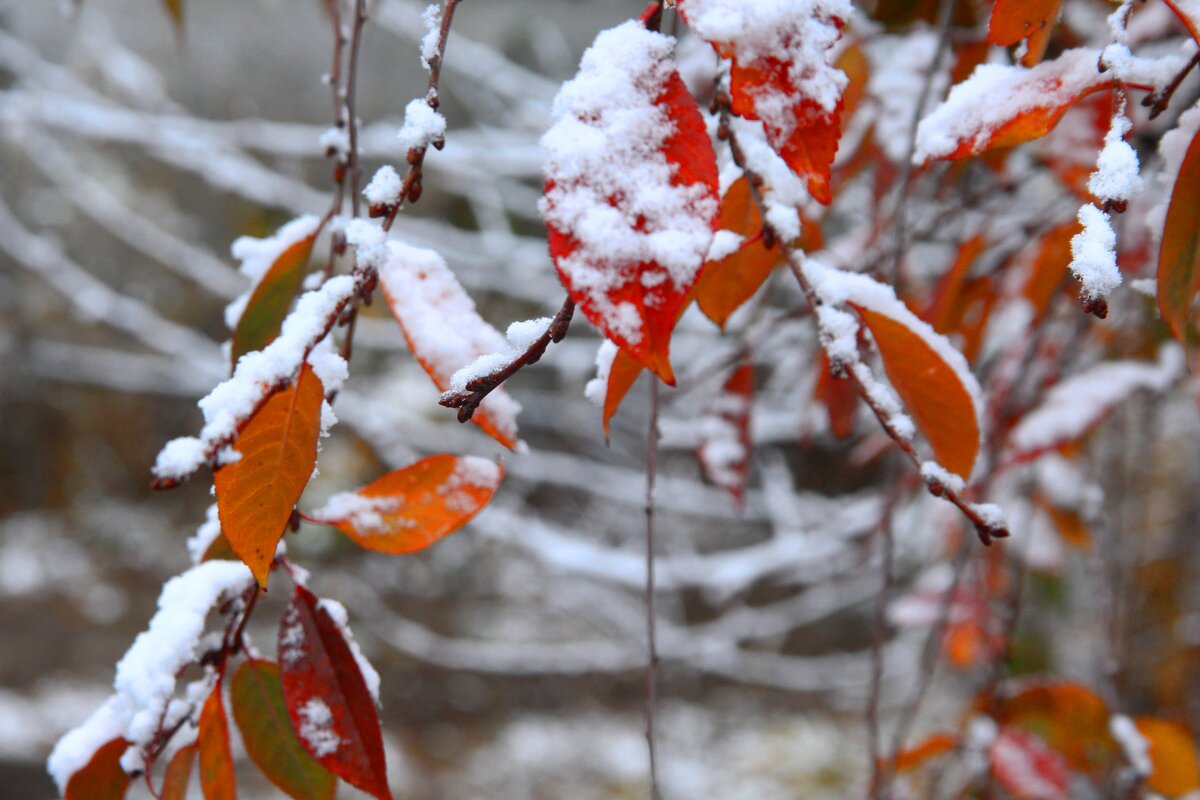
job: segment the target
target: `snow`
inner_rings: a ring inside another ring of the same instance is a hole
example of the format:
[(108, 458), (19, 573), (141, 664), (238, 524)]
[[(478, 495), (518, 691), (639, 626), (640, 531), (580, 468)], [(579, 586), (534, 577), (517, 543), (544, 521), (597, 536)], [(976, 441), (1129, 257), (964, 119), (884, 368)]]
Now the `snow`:
[(304, 741), (310, 753), (319, 758), (336, 753), (343, 742), (333, 728), (333, 715), (327, 704), (319, 698), (313, 697), (306, 701), (299, 709), (301, 720), (299, 735)]
[(409, 102), (405, 110), (404, 121), (397, 135), (401, 147), (410, 150), (423, 150), (442, 141), (447, 127), (445, 118), (424, 99), (416, 99)]
[[(386, 242), (386, 257), (379, 269), (379, 279), (389, 305), (402, 327), (412, 350), (441, 390), (449, 390), (454, 374), (480, 357), (508, 351), (508, 341), (478, 314), (474, 304), (442, 257), (434, 251), (409, 245), (395, 240)], [(511, 440), (516, 438), (516, 419), (521, 406), (500, 387), (491, 392), (479, 406), (490, 414), (502, 434)]]
[(1153, 770), (1153, 765), (1149, 757), (1150, 742), (1142, 736), (1131, 719), (1125, 715), (1115, 714), (1110, 718), (1109, 725), (1110, 732), (1119, 745), (1126, 758), (1139, 776), (1144, 777), (1150, 776)]
[[(879, 107), (875, 125), (875, 137), (886, 156), (895, 163), (901, 163), (907, 154), (914, 111), (938, 49), (938, 36), (935, 32), (917, 30), (905, 36), (881, 37), (879, 45), (869, 51), (872, 56), (872, 68), (867, 90)], [(944, 93), (949, 83), (949, 75), (944, 66), (934, 75), (926, 100), (925, 110)]]
[(475, 509), (478, 505), (471, 493), (463, 490), (480, 489), (494, 490), (499, 486), (503, 474), (500, 465), (490, 459), (474, 456), (463, 456), (458, 458), (454, 470), (446, 481), (437, 490), (438, 494), (444, 498), (443, 502), (448, 510), (461, 513)]
[(139, 751), (151, 741), (174, 694), (177, 672), (197, 659), (206, 616), (223, 598), (234, 596), (255, 584), (249, 568), (239, 562), (212, 561), (195, 566), (166, 583), (159, 598), (158, 609), (147, 630), (139, 635), (117, 666), (114, 683), (115, 693), (83, 723), (63, 736), (56, 745), (48, 761), (48, 768), (61, 791), (76, 771), (86, 765), (98, 746), (120, 736), (131, 742), (131, 750)]
[(1010, 439), (1011, 446), (1018, 454), (1032, 455), (1079, 438), (1102, 419), (1113, 407), (1141, 388), (1159, 392), (1165, 391), (1183, 371), (1184, 362), (1182, 350), (1172, 343), (1161, 348), (1157, 364), (1129, 360), (1104, 362), (1061, 382), (1048, 391), (1041, 404), (1023, 418), (1013, 430)]
[(1109, 215), (1088, 202), (1080, 207), (1078, 219), (1084, 229), (1072, 237), (1071, 244), (1072, 260), (1069, 267), (1081, 284), (1080, 293), (1083, 298), (1105, 298), (1121, 283), (1122, 279), (1116, 260), (1116, 235), (1111, 225)]
[(486, 376), (504, 367), (517, 359), (540, 337), (546, 332), (553, 320), (550, 316), (531, 320), (513, 322), (506, 331), (507, 347), (501, 351), (480, 356), (469, 364), (456, 371), (451, 377), (449, 388), (444, 396), (466, 390), (467, 384), (478, 378)]
[(379, 693), (381, 682), (379, 674), (364, 656), (349, 626), (349, 619), (347, 611), (341, 603), (330, 599), (321, 599), (318, 603), (319, 608), (325, 610), (337, 626), (353, 655), (367, 689), (377, 706), (379, 705)]
[(715, 484), (730, 491), (739, 492), (743, 489), (743, 470), (750, 453), (743, 441), (739, 420), (750, 413), (750, 401), (745, 395), (722, 390), (713, 401), (706, 413), (695, 420), (699, 430), (700, 440), (697, 452), (706, 476)]
[(595, 359), (596, 371), (596, 376), (588, 381), (585, 387), (585, 397), (599, 407), (603, 407), (607, 394), (609, 377), (613, 362), (619, 350), (618, 346), (609, 340), (604, 338), (597, 350)]
[(1002, 730), (990, 748), (989, 753), (993, 768), (1005, 785), (1021, 796), (1041, 800), (1066, 800), (1065, 769), (1060, 758), (1039, 738), (1018, 729), (1010, 728)]
[(437, 54), (442, 18), (441, 3), (433, 2), (422, 13), (421, 18), (425, 28), (425, 33), (421, 41), (421, 56), (423, 66), (428, 70)]
[(582, 304), (595, 310), (617, 336), (635, 345), (643, 338), (641, 315), (631, 302), (614, 302), (609, 295), (636, 280), (648, 278), (652, 285), (669, 281), (677, 291), (690, 287), (706, 255), (713, 236), (709, 222), (716, 214), (716, 202), (704, 184), (673, 185), (674, 167), (667, 159), (663, 147), (676, 128), (665, 109), (655, 103), (663, 86), (673, 75), (672, 38), (648, 31), (631, 21), (601, 33), (583, 56), (577, 77), (563, 85), (553, 103), (554, 123), (540, 141), (546, 155), (544, 171), (550, 186), (538, 207), (549, 226), (572, 239), (577, 247), (556, 263), (573, 292), (583, 296)]
[(212, 544), (221, 535), (221, 530), (216, 503), (212, 504), (207, 509), (205, 522), (200, 525), (193, 536), (189, 537), (186, 544), (193, 565), (201, 563), (204, 555)]
[(741, 247), (745, 237), (732, 231), (726, 230), (720, 230), (715, 233), (705, 260), (709, 262), (718, 261), (735, 252)]
[(1125, 139), (1129, 134), (1132, 124), (1128, 116), (1119, 113), (1113, 117), (1110, 128), (1105, 137), (1105, 144), (1097, 159), (1096, 169), (1089, 178), (1088, 187), (1090, 193), (1100, 201), (1127, 201), (1142, 190), (1143, 184), (1140, 174), (1137, 154)]
[(344, 160), (348, 155), (350, 148), (349, 131), (343, 127), (330, 127), (321, 134), (318, 142), (322, 151), (336, 155), (340, 160)]
[(274, 235), (266, 238), (243, 236), (235, 240), (231, 247), (232, 256), (240, 262), (240, 271), (250, 279), (251, 284), (245, 292), (229, 304), (225, 310), (225, 324), (231, 330), (235, 329), (249, 299), (268, 270), (289, 247), (315, 234), (320, 225), (320, 219), (314, 215), (304, 215), (289, 222), (278, 229)]
[[(981, 147), (995, 130), (1022, 114), (1061, 108), (1071, 103), (1075, 98), (1112, 80), (1113, 74), (1099, 72), (1097, 67), (1102, 53), (1095, 48), (1078, 48), (1065, 51), (1053, 60), (1045, 61), (1031, 68), (998, 64), (979, 65), (969, 78), (954, 87), (945, 101), (923, 119), (918, 126), (914, 163), (920, 164), (930, 159), (950, 156), (964, 143), (970, 143), (973, 149)], [(1173, 56), (1156, 59), (1129, 57), (1122, 77), (1128, 82), (1156, 86), (1164, 85), (1183, 64), (1182, 59)]]
[(946, 469), (934, 461), (926, 461), (921, 464), (920, 472), (923, 479), (929, 484), (935, 483), (960, 495), (965, 489), (965, 482), (962, 477)]
[(329, 319), (337, 315), (358, 289), (358, 281), (354, 276), (343, 275), (330, 278), (319, 289), (303, 294), (282, 325), (278, 337), (262, 350), (249, 352), (240, 358), (232, 376), (218, 385), (198, 403), (206, 422), (198, 437), (182, 437), (171, 441), (160, 451), (153, 472), (160, 478), (181, 479), (202, 466), (210, 454), (235, 437), (238, 427), (252, 415), (259, 405), (277, 386), (291, 380), (306, 358), (328, 394), (337, 392), (348, 375), (348, 366), (332, 347), (316, 347), (324, 335)]
[(1157, 179), (1162, 199), (1146, 216), (1146, 221), (1155, 239), (1161, 236), (1169, 203), (1177, 177), (1190, 144), (1200, 130), (1200, 100), (1195, 105), (1183, 112), (1174, 128), (1163, 135), (1158, 144), (1161, 166)]
[(378, 169), (363, 191), (363, 195), (370, 205), (395, 205), (401, 200), (400, 194), (403, 187), (403, 181), (391, 165), (385, 165)]

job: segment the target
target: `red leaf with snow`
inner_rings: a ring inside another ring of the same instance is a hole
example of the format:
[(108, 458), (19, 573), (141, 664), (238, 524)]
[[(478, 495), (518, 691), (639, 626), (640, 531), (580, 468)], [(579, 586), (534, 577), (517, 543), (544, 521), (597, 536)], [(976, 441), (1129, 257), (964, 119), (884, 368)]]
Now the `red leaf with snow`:
[(391, 472), (359, 490), (336, 495), (314, 516), (335, 526), (362, 547), (392, 554), (405, 554), (423, 550), (462, 527), (491, 500), (503, 477), (503, 468), (492, 460), (480, 457), (440, 454), (423, 459), (405, 468)]
[(751, 452), (750, 433), (750, 416), (754, 376), (752, 364), (746, 361), (734, 371), (715, 398), (707, 411), (697, 422), (700, 432), (700, 442), (697, 449), (697, 456), (705, 476), (708, 480), (730, 492), (739, 508), (743, 505)]
[[(506, 351), (509, 347), (505, 337), (479, 315), (473, 302), (439, 253), (392, 240), (388, 245), (388, 257), (379, 270), (380, 284), (389, 307), (400, 326), (412, 353), (440, 391), (449, 390), (454, 373), (469, 365), (479, 357)], [(486, 433), (508, 448), (515, 448), (517, 443), (516, 417), (521, 408), (501, 387), (491, 392), (484, 400), (471, 418)]]
[(219, 683), (213, 688), (200, 713), (198, 736), (200, 784), (205, 800), (236, 800), (236, 779), (230, 745), (228, 726), (221, 693), (221, 687)]
[(851, 10), (849, 4), (832, 0), (825, 2), (783, 2), (753, 9), (732, 0), (679, 0), (681, 16), (696, 33), (711, 43), (721, 56), (731, 59), (730, 87), (733, 113), (746, 119), (761, 120), (770, 143), (797, 176), (805, 180), (812, 196), (823, 204), (831, 203), (830, 169), (837, 152), (841, 129), (842, 94), (847, 82), (846, 74), (828, 63), (829, 52), (837, 42)]
[(1196, 134), (1187, 150), (1174, 185), (1164, 225), (1157, 272), (1157, 301), (1162, 316), (1177, 339), (1188, 345), (1188, 325), (1194, 300), (1200, 289), (1200, 133)]
[(715, 155), (700, 111), (672, 64), (673, 39), (645, 30), (632, 21), (600, 34), (584, 56), (577, 77), (563, 86), (555, 102), (557, 120), (541, 141), (547, 153), (545, 195), (541, 208), (548, 224), (549, 249), (564, 285), (584, 315), (612, 341), (670, 385), (675, 381), (669, 358), (670, 335), (704, 261), (716, 222), (718, 184)]
[(306, 750), (327, 769), (358, 788), (380, 799), (390, 798), (380, 726), (375, 704), (355, 654), (339, 623), (311, 592), (299, 584), (281, 620), (278, 636), (278, 658), (284, 694), (291, 722)]
[(119, 738), (108, 742), (99, 748), (84, 767), (72, 775), (64, 791), (65, 800), (119, 800), (125, 796), (131, 780), (120, 765), (120, 758), (130, 745), (126, 739)]
[(1004, 728), (990, 748), (988, 754), (991, 769), (1000, 785), (1018, 800), (1066, 800), (1069, 796), (1070, 773), (1065, 761), (1061, 756), (1049, 748), (1043, 740), (1036, 736), (1014, 728)]

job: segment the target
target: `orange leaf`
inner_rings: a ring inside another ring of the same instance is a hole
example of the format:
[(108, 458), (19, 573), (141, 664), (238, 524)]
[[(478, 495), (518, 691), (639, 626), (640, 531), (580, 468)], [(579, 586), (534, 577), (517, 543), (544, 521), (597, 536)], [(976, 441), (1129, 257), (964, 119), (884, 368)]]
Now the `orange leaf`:
[(1200, 766), (1198, 766), (1195, 743), (1187, 730), (1177, 723), (1148, 717), (1138, 717), (1133, 720), (1138, 731), (1149, 743), (1148, 756), (1154, 768), (1147, 779), (1148, 787), (1155, 792), (1169, 796), (1178, 796), (1200, 788)]
[(200, 781), (205, 800), (236, 800), (236, 780), (230, 746), (228, 727), (221, 694), (221, 688), (219, 683), (213, 688), (200, 713), (198, 737)]
[(1200, 131), (1189, 146), (1179, 171), (1172, 194), (1164, 226), (1157, 270), (1157, 300), (1161, 314), (1178, 340), (1188, 345), (1188, 323), (1191, 317), (1191, 306), (1200, 287)]
[[(671, 60), (672, 40), (644, 30), (632, 21), (601, 34), (584, 57), (578, 77), (564, 86), (555, 103), (559, 116), (542, 141), (547, 151), (545, 193), (542, 208), (547, 221), (549, 250), (563, 284), (587, 319), (608, 338), (671, 386), (675, 380), (669, 358), (670, 336), (699, 274), (716, 222), (718, 181), (715, 156), (704, 120)], [(670, 122), (642, 130), (628, 121), (640, 118)], [(635, 50), (639, 57), (629, 60), (629, 51)]]
[(1077, 219), (1055, 227), (1042, 236), (1022, 293), (1033, 306), (1036, 320), (1041, 318), (1047, 310), (1054, 296), (1064, 285), (1064, 280), (1071, 258), (1071, 239), (1083, 229)]
[(834, 377), (828, 356), (825, 351), (821, 350), (817, 368), (818, 372), (817, 380), (813, 397), (825, 405), (830, 429), (834, 436), (840, 439), (849, 438), (853, 432), (859, 403), (859, 397), (853, 383), (844, 377)]
[(1029, 39), (1026, 55), (1020, 62), (1026, 66), (1031, 66), (1039, 61), (1052, 32), (1053, 26), (1058, 17), (1062, 0), (996, 0), (989, 25), (988, 39), (995, 44), (1005, 46), (1013, 45), (1024, 39)]
[(893, 766), (898, 774), (914, 770), (926, 761), (958, 747), (958, 739), (950, 734), (934, 734), (923, 741), (897, 755)]
[(767, 249), (762, 236), (762, 220), (760, 212), (752, 197), (747, 179), (743, 176), (732, 184), (722, 199), (719, 214), (720, 229), (732, 231), (750, 240), (740, 244), (739, 249), (719, 260), (706, 262), (695, 288), (695, 298), (701, 311), (719, 326), (724, 327), (730, 315), (756, 292), (780, 260), (782, 251), (777, 244)]
[(752, 364), (746, 360), (729, 377), (707, 412), (696, 421), (701, 433), (696, 454), (705, 477), (714, 484), (728, 490), (739, 509), (743, 506), (751, 453), (750, 424), (754, 373)]
[(847, 118), (852, 118), (860, 102), (866, 94), (870, 76), (870, 62), (864, 51), (856, 44), (850, 44), (840, 55), (835, 63), (836, 67), (846, 73), (848, 81), (842, 97), (843, 106), (842, 113)]
[(290, 797), (300, 800), (332, 800), (336, 792), (337, 778), (311, 757), (301, 744), (289, 718), (277, 664), (250, 658), (238, 667), (232, 678), (230, 687), (233, 715), (249, 756), (269, 780)]
[(214, 475), (219, 517), (222, 529), (235, 553), (249, 566), (260, 585), (265, 587), (277, 545), (315, 466), (323, 395), (322, 384), (308, 364), (304, 364), (294, 385), (273, 395), (241, 429), (233, 445), (240, 458), (219, 468)]
[(240, 357), (247, 352), (260, 350), (276, 338), (291, 303), (300, 289), (316, 237), (314, 233), (288, 246), (278, 257), (263, 276), (251, 294), (239, 319), (232, 338), (231, 361), (235, 365)]
[(1166, 4), (1172, 9), (1194, 39), (1200, 44), (1200, 10), (1195, 3), (1184, 0), (1165, 0)]
[(98, 748), (86, 765), (71, 776), (64, 791), (65, 800), (120, 800), (124, 798), (131, 780), (120, 765), (121, 757), (131, 743), (119, 737)]
[(402, 469), (391, 472), (359, 490), (336, 495), (325, 507), (313, 515), (335, 526), (362, 547), (392, 554), (406, 554), (422, 550), (462, 527), (490, 501), (503, 477), (503, 468), (494, 461), (477, 457), (442, 454), (429, 457)]
[[(505, 337), (479, 315), (474, 302), (461, 285), (442, 257), (434, 251), (392, 241), (388, 243), (390, 258), (379, 270), (380, 285), (392, 314), (399, 324), (411, 351), (438, 389), (443, 392), (449, 390), (453, 374), (479, 357), (506, 351), (509, 347)], [(487, 434), (511, 450), (517, 446), (516, 417), (520, 408), (501, 386), (487, 396), (471, 418)]]
[(974, 399), (956, 371), (930, 343), (906, 324), (882, 313), (855, 306), (872, 332), (888, 377), (921, 431), (929, 441), (939, 464), (964, 478), (970, 478), (979, 448), (980, 430)]
[(198, 745), (194, 744), (183, 747), (177, 751), (169, 762), (164, 775), (161, 793), (161, 800), (185, 800), (188, 786), (196, 757)]
[(1035, 734), (1065, 758), (1072, 768), (1087, 771), (1100, 771), (1107, 765), (1115, 751), (1115, 745), (1109, 732), (1110, 713), (1104, 701), (1090, 689), (1077, 683), (1059, 682), (1039, 682), (1023, 686), (1016, 693), (1000, 702), (998, 717), (1002, 722)]
[(623, 350), (618, 349), (608, 370), (605, 393), (603, 404), (603, 426), (606, 439), (610, 432), (610, 421), (617, 411), (622, 401), (640, 374), (643, 368), (641, 364)]

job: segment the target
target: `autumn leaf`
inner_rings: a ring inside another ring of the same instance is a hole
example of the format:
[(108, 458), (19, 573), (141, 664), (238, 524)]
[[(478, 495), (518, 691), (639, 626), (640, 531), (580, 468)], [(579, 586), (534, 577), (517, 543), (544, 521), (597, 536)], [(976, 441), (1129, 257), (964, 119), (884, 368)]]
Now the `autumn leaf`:
[(162, 0), (164, 6), (177, 27), (181, 29), (183, 25), (183, 0)]
[(442, 454), (429, 457), (402, 469), (391, 472), (359, 490), (336, 495), (313, 516), (336, 527), (363, 548), (395, 554), (412, 553), (426, 548), (462, 527), (490, 501), (503, 477), (503, 468), (494, 461), (479, 457)]
[(131, 744), (121, 737), (110, 741), (98, 748), (86, 765), (71, 776), (64, 791), (65, 800), (120, 800), (124, 797), (131, 781), (120, 764), (121, 757)]
[(1189, 346), (1189, 324), (1192, 304), (1200, 287), (1200, 133), (1197, 133), (1189, 146), (1176, 179), (1164, 225), (1157, 270), (1157, 299), (1160, 312), (1176, 339)]
[(1035, 320), (1041, 319), (1048, 309), (1056, 293), (1062, 289), (1071, 259), (1071, 239), (1083, 229), (1077, 219), (1054, 227), (1043, 235), (1037, 246), (1022, 293), (1033, 306)]
[(240, 430), (232, 447), (241, 457), (215, 470), (214, 479), (221, 527), (235, 553), (249, 566), (260, 585), (265, 587), (277, 545), (315, 466), (317, 441), (319, 437), (323, 387), (310, 366), (305, 363), (292, 387), (274, 394)]
[(1152, 791), (1167, 796), (1176, 797), (1200, 788), (1200, 767), (1197, 760), (1195, 743), (1188, 731), (1178, 723), (1147, 717), (1134, 718), (1137, 731), (1149, 744), (1147, 755), (1153, 768), (1146, 782)]
[(859, 404), (859, 397), (853, 382), (843, 377), (835, 377), (832, 372), (828, 355), (822, 350), (817, 361), (817, 379), (814, 389), (814, 398), (825, 405), (830, 431), (836, 438), (845, 439), (852, 435)]
[(716, 221), (718, 183), (715, 156), (700, 109), (672, 65), (673, 39), (644, 30), (632, 21), (601, 34), (583, 57), (579, 74), (561, 89), (555, 103), (558, 118), (541, 142), (547, 153), (542, 211), (547, 221), (549, 249), (560, 277), (578, 308), (605, 336), (670, 385), (675, 381), (669, 358), (670, 337), (707, 253)]
[(305, 275), (316, 235), (314, 233), (288, 246), (265, 273), (251, 294), (240, 316), (232, 338), (231, 361), (235, 365), (240, 357), (247, 352), (260, 350), (276, 338), (291, 303), (300, 289)]
[(887, 375), (918, 427), (928, 440), (937, 460), (942, 466), (965, 479), (971, 475), (979, 448), (981, 430), (974, 398), (960, 377), (960, 373), (948, 363), (944, 355), (909, 324), (878, 311), (856, 306), (858, 312), (872, 333)]
[(381, 800), (390, 800), (380, 725), (374, 702), (354, 654), (338, 622), (330, 614), (326, 606), (304, 587), (298, 585), (279, 626), (278, 653), (281, 679), (289, 717), (306, 751), (332, 773)]
[(173, 755), (165, 771), (160, 795), (162, 800), (185, 800), (198, 748), (198, 744), (192, 744), (181, 748)]
[(1195, 3), (1188, 0), (1165, 0), (1167, 6), (1171, 8), (1194, 39), (1200, 44), (1200, 8)]
[(285, 701), (278, 665), (264, 660), (251, 659), (241, 664), (233, 676), (230, 687), (233, 715), (249, 756), (272, 783), (294, 800), (333, 800), (337, 784), (336, 777), (308, 754), (293, 729)]
[(1008, 47), (1028, 38), (1028, 46), (1019, 63), (1025, 66), (1032, 66), (1041, 60), (1059, 14), (1062, 0), (996, 0), (989, 25), (988, 38), (992, 43)]
[(933, 734), (918, 744), (898, 754), (895, 759), (894, 766), (896, 773), (908, 772), (916, 769), (929, 760), (946, 753), (954, 750), (959, 746), (957, 738), (948, 734)]
[[(601, 365), (596, 380), (599, 385), (598, 395), (595, 399), (602, 407), (602, 419), (604, 434), (607, 440), (610, 434), (610, 422), (624, 398), (643, 370), (643, 366), (630, 355), (609, 342), (601, 347), (612, 347), (611, 358)], [(604, 357), (603, 351), (598, 360)]]
[(988, 754), (991, 769), (998, 783), (1017, 800), (1068, 800), (1070, 773), (1064, 760), (1035, 735), (1013, 728), (1005, 727), (1000, 733), (989, 749)]
[(705, 263), (695, 288), (695, 298), (701, 311), (723, 329), (729, 316), (758, 290), (782, 258), (781, 247), (773, 241), (771, 247), (767, 247), (762, 234), (762, 216), (750, 192), (748, 180), (743, 176), (732, 184), (722, 199), (718, 216), (720, 229), (736, 233), (745, 239), (735, 251), (717, 260)]
[(982, 344), (983, 332), (996, 296), (989, 276), (970, 278), (968, 274), (987, 247), (985, 238), (977, 234), (962, 244), (951, 267), (937, 284), (933, 297), (923, 316), (938, 332), (945, 335), (958, 334), (961, 338), (961, 351), (968, 361), (973, 361)]
[(714, 484), (728, 490), (739, 508), (743, 507), (751, 454), (750, 425), (754, 372), (752, 364), (746, 360), (732, 373), (714, 399), (706, 413), (697, 420), (700, 436), (697, 457), (706, 478)]
[(1085, 771), (1101, 771), (1115, 753), (1115, 744), (1109, 732), (1110, 713), (1105, 702), (1090, 689), (1077, 683), (1065, 682), (1038, 682), (1023, 685), (1012, 695), (999, 700), (997, 715), (1001, 722), (1036, 735), (1064, 758), (1071, 767)]
[(236, 800), (236, 780), (230, 746), (228, 726), (221, 695), (221, 687), (219, 683), (212, 690), (201, 711), (198, 736), (200, 783), (205, 800)]

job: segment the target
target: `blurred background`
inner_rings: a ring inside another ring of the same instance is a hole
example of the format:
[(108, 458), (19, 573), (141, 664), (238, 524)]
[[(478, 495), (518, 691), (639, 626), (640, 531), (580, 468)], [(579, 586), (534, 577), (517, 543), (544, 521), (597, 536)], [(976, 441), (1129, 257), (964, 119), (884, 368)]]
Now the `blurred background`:
[[(199, 478), (167, 494), (150, 492), (150, 465), (164, 441), (199, 429), (196, 401), (224, 376), (222, 307), (245, 286), (228, 251), (238, 235), (267, 236), (289, 218), (328, 207), (331, 169), (316, 142), (333, 117), (326, 85), (332, 36), (318, 0), (188, 0), (182, 37), (156, 0), (86, 0), (81, 4), (0, 0), (0, 630), (0, 783), (6, 796), (37, 799), (55, 794), (42, 764), (55, 739), (108, 696), (114, 665), (153, 613), (161, 583), (190, 564), (184, 543), (206, 516), (209, 482)], [(599, 410), (583, 398), (599, 340), (585, 323), (510, 384), (528, 454), (507, 454), (473, 427), (456, 424), (380, 302), (358, 327), (351, 381), (336, 403), (340, 421), (302, 508), (436, 451), (505, 457), (509, 476), (493, 504), (468, 527), (429, 551), (404, 558), (365, 553), (331, 531), (307, 526), (289, 540), (289, 554), (313, 572), (312, 589), (346, 604), (357, 638), (380, 673), (393, 789), (407, 798), (628, 798), (644, 796), (642, 551), (647, 386), (638, 383), (603, 441)], [(886, 499), (878, 488), (897, 464), (865, 454), (878, 443), (838, 441), (810, 397), (819, 372), (811, 326), (780, 311), (756, 358), (772, 365), (755, 401), (753, 482), (744, 511), (700, 477), (695, 419), (718, 390), (739, 347), (687, 316), (673, 348), (685, 388), (665, 394), (660, 490), (661, 764), (668, 797), (841, 798), (862, 790), (867, 765), (865, 720), (879, 554), (874, 542)], [(397, 223), (395, 235), (442, 253), (493, 325), (553, 314), (562, 300), (536, 209), (541, 183), (537, 138), (547, 125), (550, 100), (596, 32), (639, 13), (640, 0), (490, 0), (464, 3), (455, 18), (442, 85), (448, 145), (426, 159), (425, 195)], [(1124, 437), (1097, 452), (1105, 480), (1150, 486), (1125, 513), (1132, 527), (1169, 506), (1157, 553), (1176, 553), (1177, 533), (1195, 521), (1196, 422), (1189, 402), (1153, 406), (1145, 399), (1120, 420)], [(366, 177), (382, 163), (404, 163), (394, 140), (404, 105), (426, 87), (419, 57), (423, 3), (381, 0), (366, 31), (359, 85)], [(942, 539), (959, 521), (919, 490), (896, 506), (898, 573), (909, 577), (943, 557)], [(1029, 602), (1059, 609), (1041, 626), (1067, 636), (1063, 663), (1088, 664), (1095, 653), (1073, 621), (1087, 608), (1050, 578)], [(886, 708), (917, 676), (921, 629), (899, 626), (881, 643)], [(953, 673), (941, 681), (923, 710), (922, 730), (956, 718), (973, 683)], [(270, 595), (251, 626), (251, 637), (269, 651), (282, 600)], [(1179, 576), (1161, 576), (1180, 607), (1164, 625), (1189, 624)], [(245, 762), (246, 797), (275, 796)], [(698, 74), (716, 67), (707, 50), (683, 43)], [(1193, 575), (1194, 557), (1174, 567)]]

